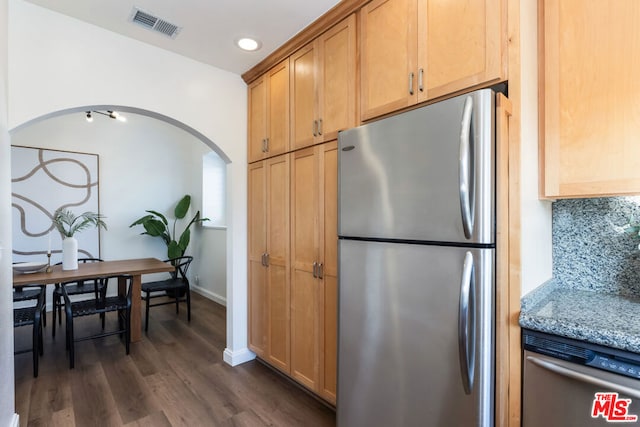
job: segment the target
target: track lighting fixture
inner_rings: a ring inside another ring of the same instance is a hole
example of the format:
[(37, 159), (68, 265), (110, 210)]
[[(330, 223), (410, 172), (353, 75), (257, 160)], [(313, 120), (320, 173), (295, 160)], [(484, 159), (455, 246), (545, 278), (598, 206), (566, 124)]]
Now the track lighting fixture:
[(107, 112), (97, 111), (95, 110), (85, 111), (86, 119), (89, 123), (93, 121), (93, 113), (103, 115), (113, 119), (115, 119), (120, 121), (125, 122), (127, 121), (126, 117), (123, 116), (117, 112), (110, 110), (105, 111)]

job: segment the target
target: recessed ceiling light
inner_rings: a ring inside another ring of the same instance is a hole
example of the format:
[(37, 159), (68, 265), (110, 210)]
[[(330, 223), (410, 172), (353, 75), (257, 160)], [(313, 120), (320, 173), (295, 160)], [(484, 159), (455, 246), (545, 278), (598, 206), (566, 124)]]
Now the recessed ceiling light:
[(237, 46), (242, 49), (246, 51), (253, 51), (258, 50), (261, 46), (260, 42), (254, 39), (250, 38), (241, 38), (236, 41)]

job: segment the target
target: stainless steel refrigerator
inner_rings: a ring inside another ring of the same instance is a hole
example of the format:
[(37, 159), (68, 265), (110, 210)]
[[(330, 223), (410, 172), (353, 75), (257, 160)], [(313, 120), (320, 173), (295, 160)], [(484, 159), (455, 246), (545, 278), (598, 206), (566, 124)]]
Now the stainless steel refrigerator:
[(495, 163), (495, 94), (490, 88), (457, 97), (339, 133), (339, 326), (337, 423), (339, 427), (413, 426), (488, 427), (494, 425)]

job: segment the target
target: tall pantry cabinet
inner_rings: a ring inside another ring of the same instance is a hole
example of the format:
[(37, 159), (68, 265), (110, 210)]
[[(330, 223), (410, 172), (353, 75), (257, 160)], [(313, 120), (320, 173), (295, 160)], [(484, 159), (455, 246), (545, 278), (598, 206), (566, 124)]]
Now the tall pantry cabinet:
[(291, 355), (291, 376), (329, 401), (336, 402), (337, 334), (337, 141), (327, 143), (294, 152), (291, 163)]
[[(249, 346), (257, 355), (330, 403), (335, 403), (337, 380), (337, 138), (338, 131), (357, 126), (357, 85), (356, 16), (351, 14), (302, 47), (285, 60), (249, 84)], [(289, 136), (284, 154), (274, 156), (272, 143), (266, 144), (264, 134), (273, 139), (273, 122), (288, 123)], [(273, 117), (278, 104), (282, 118)], [(285, 110), (282, 100), (286, 95), (290, 98)], [(288, 75), (285, 86), (284, 73)]]
[(289, 153), (249, 165), (248, 189), (249, 253), (249, 346), (257, 355), (284, 372), (289, 373), (290, 367), (289, 292), (290, 288), (289, 273), (289, 168)]

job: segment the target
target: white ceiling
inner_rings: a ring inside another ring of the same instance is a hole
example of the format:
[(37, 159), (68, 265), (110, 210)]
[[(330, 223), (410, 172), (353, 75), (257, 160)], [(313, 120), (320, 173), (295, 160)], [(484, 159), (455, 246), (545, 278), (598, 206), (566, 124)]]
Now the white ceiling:
[[(32, 3), (138, 40), (231, 72), (242, 74), (254, 66), (297, 33), (337, 4), (339, 0), (82, 0), (26, 0)], [(129, 21), (134, 7), (181, 27), (180, 33), (173, 39)], [(256, 38), (262, 43), (262, 48), (255, 52), (243, 52), (235, 46), (235, 40), (244, 36)]]

